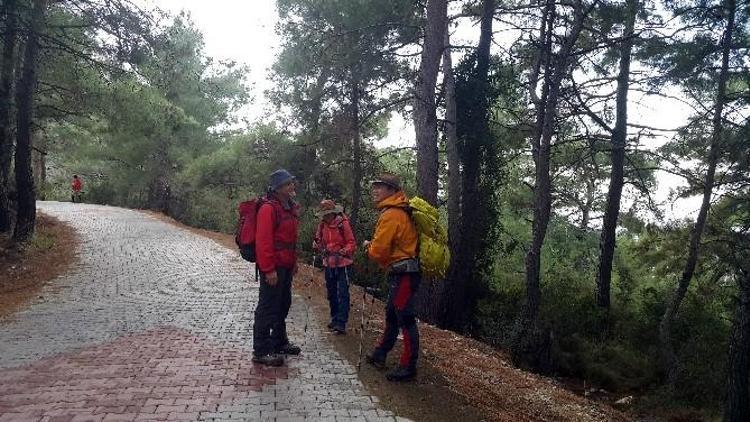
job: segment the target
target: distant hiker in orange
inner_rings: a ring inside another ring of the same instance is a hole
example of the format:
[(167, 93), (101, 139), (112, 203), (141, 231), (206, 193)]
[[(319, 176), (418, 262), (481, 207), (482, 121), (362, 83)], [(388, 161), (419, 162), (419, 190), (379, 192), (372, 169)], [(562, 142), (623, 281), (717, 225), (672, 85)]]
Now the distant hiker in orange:
[(315, 233), (313, 247), (323, 255), (323, 264), (325, 268), (325, 276), (331, 319), (327, 327), (337, 334), (345, 334), (349, 315), (350, 304), (349, 285), (354, 252), (356, 248), (356, 243), (348, 217), (344, 213), (342, 207), (331, 200), (326, 199), (321, 202), (316, 214), (321, 220)]
[(371, 193), (373, 201), (380, 212), (373, 239), (363, 244), (370, 259), (378, 263), (387, 273), (390, 288), (386, 308), (385, 328), (382, 338), (374, 349), (366, 358), (367, 362), (380, 369), (385, 367), (386, 357), (395, 344), (400, 327), (403, 337), (403, 351), (401, 355), (399, 367), (387, 374), (387, 379), (391, 381), (404, 381), (413, 379), (416, 375), (419, 350), (419, 338), (414, 301), (421, 279), (420, 267), (417, 248), (418, 233), (409, 213), (408, 200), (402, 189), (399, 178), (392, 174), (384, 174), (371, 182)]
[(73, 175), (73, 178), (71, 184), (71, 201), (75, 203), (76, 202), (81, 202), (81, 194), (83, 186), (81, 179), (77, 175)]

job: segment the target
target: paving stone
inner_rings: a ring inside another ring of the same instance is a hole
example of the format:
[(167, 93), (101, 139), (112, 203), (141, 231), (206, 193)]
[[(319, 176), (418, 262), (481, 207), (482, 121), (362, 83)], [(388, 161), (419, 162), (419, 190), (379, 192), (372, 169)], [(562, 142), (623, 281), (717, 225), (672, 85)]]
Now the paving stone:
[(285, 367), (271, 370), (251, 363), (253, 313), (258, 297), (258, 285), (253, 276), (254, 269), (237, 255), (209, 240), (137, 211), (97, 205), (39, 202), (39, 209), (72, 225), (80, 235), (80, 261), (42, 293), (39, 300), (11, 318), (0, 322), (0, 421), (193, 420), (362, 420), (372, 414), (393, 421), (393, 414), (380, 408), (376, 397), (370, 395), (357, 379), (355, 369), (336, 352), (302, 297), (295, 296), (288, 320), (289, 338), (304, 349), (302, 356), (289, 358)]

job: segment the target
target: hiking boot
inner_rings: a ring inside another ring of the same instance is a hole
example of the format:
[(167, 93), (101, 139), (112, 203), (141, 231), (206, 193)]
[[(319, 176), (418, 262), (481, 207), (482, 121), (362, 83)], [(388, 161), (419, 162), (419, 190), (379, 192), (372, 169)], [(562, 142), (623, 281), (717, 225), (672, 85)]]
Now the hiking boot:
[(333, 330), (335, 325), (334, 324), (333, 322), (329, 322), (327, 325), (327, 327), (329, 330)]
[(397, 382), (413, 380), (416, 376), (416, 369), (412, 368), (399, 367), (386, 374), (386, 378), (388, 381)]
[(252, 362), (268, 366), (277, 367), (281, 367), (284, 363), (284, 359), (280, 356), (276, 354), (268, 354), (260, 356), (253, 355)]
[(346, 329), (343, 327), (339, 326), (335, 326), (333, 327), (332, 328), (332, 332), (337, 335), (345, 335), (346, 333)]
[(386, 365), (386, 356), (381, 353), (376, 352), (378, 351), (374, 351), (366, 355), (366, 362), (374, 367), (378, 369), (384, 369)]
[(277, 353), (287, 355), (299, 355), (301, 352), (301, 348), (297, 346), (290, 343), (287, 343), (277, 349)]

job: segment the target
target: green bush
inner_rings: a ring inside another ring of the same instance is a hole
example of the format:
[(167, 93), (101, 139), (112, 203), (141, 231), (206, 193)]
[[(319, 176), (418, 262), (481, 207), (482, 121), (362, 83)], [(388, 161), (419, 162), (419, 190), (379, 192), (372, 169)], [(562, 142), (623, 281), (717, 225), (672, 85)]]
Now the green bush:
[[(715, 409), (720, 404), (725, 382), (732, 288), (719, 289), (708, 271), (699, 271), (675, 320), (672, 334), (682, 365), (676, 390), (668, 395), (661, 389), (664, 379), (658, 328), (681, 268), (678, 261), (684, 257), (671, 253), (676, 244), (685, 244), (682, 232), (650, 233), (636, 237), (624, 232), (618, 239), (612, 282), (612, 304), (608, 315), (601, 314), (594, 301), (598, 252), (598, 233), (581, 231), (560, 219), (553, 219), (550, 223), (542, 257), (542, 291), (541, 324), (552, 332), (553, 374), (585, 380), (589, 384), (615, 393), (649, 395), (652, 404)], [(479, 300), (476, 310), (477, 336), (492, 344), (508, 347), (515, 319), (525, 296), (525, 246), (530, 227), (514, 210), (503, 215), (501, 235), (495, 250), (494, 271), (489, 279), (490, 293)]]

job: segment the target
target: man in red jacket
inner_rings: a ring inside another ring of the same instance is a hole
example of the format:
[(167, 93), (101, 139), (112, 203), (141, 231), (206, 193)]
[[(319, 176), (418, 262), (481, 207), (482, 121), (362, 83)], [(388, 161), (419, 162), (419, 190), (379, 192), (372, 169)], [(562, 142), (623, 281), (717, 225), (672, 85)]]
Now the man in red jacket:
[(256, 262), (260, 275), (259, 298), (256, 308), (253, 332), (253, 362), (271, 366), (281, 366), (284, 362), (283, 355), (298, 355), (301, 349), (289, 342), (286, 330), (286, 320), (291, 304), (291, 291), (292, 279), (297, 269), (296, 245), (298, 237), (299, 207), (293, 199), (296, 195), (296, 179), (286, 170), (280, 169), (271, 174), (268, 193), (258, 211), (256, 229)]

